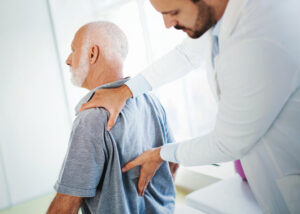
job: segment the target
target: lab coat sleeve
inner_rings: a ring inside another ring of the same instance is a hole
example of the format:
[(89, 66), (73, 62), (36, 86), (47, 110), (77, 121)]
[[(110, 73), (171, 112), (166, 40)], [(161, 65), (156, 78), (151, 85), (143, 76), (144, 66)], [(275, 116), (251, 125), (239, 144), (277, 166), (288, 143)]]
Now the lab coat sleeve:
[(164, 146), (161, 151), (162, 158), (166, 157), (168, 161), (173, 161), (178, 162), (184, 165), (202, 165), (228, 161), (240, 158), (252, 149), (258, 141), (266, 135), (291, 95), (297, 89), (299, 82), (299, 69), (292, 60), (292, 56), (287, 55), (287, 52), (278, 45), (268, 41), (252, 41), (250, 40), (241, 42), (220, 55), (217, 65), (218, 81), (221, 93), (220, 98), (219, 109), (214, 130), (207, 135), (180, 143)]
[(206, 55), (208, 51), (209, 39), (208, 35), (204, 34), (201, 38), (197, 39), (193, 39), (187, 38), (179, 45), (174, 49), (153, 63), (139, 74), (128, 81), (126, 84), (130, 89), (134, 97), (136, 97), (152, 89), (155, 89), (163, 85), (179, 78), (188, 73), (188, 72), (201, 66), (205, 60)]

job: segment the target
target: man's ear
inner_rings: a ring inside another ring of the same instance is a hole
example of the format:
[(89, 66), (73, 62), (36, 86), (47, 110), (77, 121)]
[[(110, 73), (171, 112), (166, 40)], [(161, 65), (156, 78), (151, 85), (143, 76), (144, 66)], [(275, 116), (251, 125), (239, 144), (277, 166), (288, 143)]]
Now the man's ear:
[(90, 48), (88, 56), (89, 58), (89, 63), (91, 64), (95, 64), (97, 61), (99, 57), (100, 51), (100, 49), (98, 45), (94, 45)]

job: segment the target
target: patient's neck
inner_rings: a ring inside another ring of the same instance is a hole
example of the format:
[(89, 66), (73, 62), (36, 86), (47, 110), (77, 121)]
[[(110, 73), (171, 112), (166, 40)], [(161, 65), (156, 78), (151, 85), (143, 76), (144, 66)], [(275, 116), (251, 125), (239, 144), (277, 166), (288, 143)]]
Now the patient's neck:
[(95, 67), (91, 67), (88, 75), (82, 86), (83, 87), (89, 89), (87, 90), (92, 90), (97, 87), (102, 85), (116, 81), (117, 81), (123, 78), (123, 65), (119, 65), (107, 66), (101, 65), (103, 66)]

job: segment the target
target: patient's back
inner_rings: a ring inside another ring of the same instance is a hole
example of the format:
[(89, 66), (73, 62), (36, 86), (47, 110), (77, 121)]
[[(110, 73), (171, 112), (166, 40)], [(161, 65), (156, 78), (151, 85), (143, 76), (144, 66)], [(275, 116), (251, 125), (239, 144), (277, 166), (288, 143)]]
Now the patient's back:
[(102, 108), (96, 108), (87, 110), (80, 113), (74, 122), (73, 129), (71, 136), (69, 150), (62, 169), (60, 177), (55, 187), (58, 192), (77, 196), (84, 197), (82, 208), (83, 213), (126, 213), (130, 214), (139, 213), (147, 213), (151, 214), (160, 213), (173, 213), (175, 196), (175, 190), (168, 164), (164, 162), (150, 182), (145, 192), (145, 196), (138, 196), (137, 190), (137, 186), (139, 175), (139, 166), (125, 173), (121, 173), (121, 168), (127, 162), (132, 160), (145, 151), (151, 148), (157, 147), (167, 143), (174, 142), (173, 137), (168, 126), (164, 110), (157, 98), (152, 95), (145, 94), (137, 98), (129, 99), (119, 116), (114, 127), (108, 133), (105, 129), (109, 113)]

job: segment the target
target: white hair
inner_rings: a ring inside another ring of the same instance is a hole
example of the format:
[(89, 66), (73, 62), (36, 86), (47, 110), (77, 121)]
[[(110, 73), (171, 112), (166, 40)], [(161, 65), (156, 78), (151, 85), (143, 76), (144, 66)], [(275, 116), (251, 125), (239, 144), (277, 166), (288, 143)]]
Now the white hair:
[(86, 35), (85, 33), (86, 38), (85, 45), (90, 45), (97, 44), (99, 45), (103, 55), (110, 59), (120, 58), (122, 61), (127, 57), (128, 51), (128, 42), (126, 36), (122, 30), (115, 24), (111, 22), (105, 21), (95, 21), (97, 22), (92, 22), (87, 24), (83, 26), (83, 29), (86, 30)]

